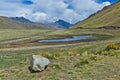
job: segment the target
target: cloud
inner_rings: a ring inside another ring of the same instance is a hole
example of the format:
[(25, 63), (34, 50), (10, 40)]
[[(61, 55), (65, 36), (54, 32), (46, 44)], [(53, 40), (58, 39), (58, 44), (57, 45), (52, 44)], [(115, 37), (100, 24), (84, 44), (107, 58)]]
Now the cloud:
[(93, 0), (75, 0), (73, 1), (72, 1), (71, 5), (72, 5), (74, 9), (73, 9), (77, 14), (81, 16), (79, 19), (82, 20), (88, 17), (89, 15), (94, 13), (106, 6), (110, 5), (112, 3), (108, 2), (104, 2), (100, 4), (96, 2)]
[(106, 6), (111, 5), (111, 3), (107, 1), (102, 3), (105, 7)]
[(110, 2), (106, 1), (107, 2), (97, 3), (96, 0), (0, 0), (0, 15), (3, 16), (22, 16), (36, 22), (40, 22), (44, 23), (53, 22), (59, 19), (62, 19), (71, 23), (75, 23), (86, 18), (91, 14), (92, 14), (101, 9), (105, 6), (107, 6), (111, 4)]
[(95, 0), (96, 2), (101, 3), (108, 1), (108, 2), (113, 3), (119, 1), (117, 0)]
[(34, 21), (35, 22), (40, 22), (45, 23), (45, 21), (46, 21), (48, 17), (46, 13), (40, 12), (36, 12), (34, 13), (30, 13), (27, 15), (28, 14), (24, 15), (24, 17), (28, 17)]

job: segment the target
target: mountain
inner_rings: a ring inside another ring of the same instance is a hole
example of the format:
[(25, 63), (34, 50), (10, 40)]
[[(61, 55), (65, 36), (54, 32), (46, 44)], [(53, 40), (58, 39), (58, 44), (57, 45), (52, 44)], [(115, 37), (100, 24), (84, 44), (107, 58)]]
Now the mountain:
[(47, 25), (53, 28), (60, 29), (67, 29), (73, 25), (74, 24), (70, 24), (70, 23), (63, 20), (59, 20), (53, 23), (48, 23)]
[(13, 21), (7, 17), (0, 16), (0, 29), (24, 29), (24, 27), (21, 27), (25, 25), (18, 23), (14, 21)]
[(50, 23), (46, 24), (38, 23), (33, 22), (23, 17), (9, 17), (9, 19), (10, 19), (17, 22), (26, 24), (29, 25), (27, 24), (32, 25), (34, 24), (35, 26), (36, 24), (39, 25), (46, 26), (50, 28), (63, 29), (67, 29), (73, 25), (63, 20), (59, 20), (54, 23)]
[(33, 23), (33, 22), (23, 17), (9, 17), (9, 18), (18, 22), (27, 23)]
[(18, 22), (7, 17), (1, 16), (0, 17), (0, 29), (48, 29), (49, 28), (50, 29), (47, 25), (34, 23), (26, 23)]
[(63, 20), (59, 20), (54, 23), (59, 26), (57, 27), (60, 28), (67, 29), (72, 26), (72, 24), (70, 24), (70, 23)]
[(105, 7), (101, 10), (94, 14), (90, 16), (86, 19), (77, 23), (73, 26), (72, 25), (72, 29), (79, 28), (120, 28), (120, 1), (117, 2), (109, 6)]

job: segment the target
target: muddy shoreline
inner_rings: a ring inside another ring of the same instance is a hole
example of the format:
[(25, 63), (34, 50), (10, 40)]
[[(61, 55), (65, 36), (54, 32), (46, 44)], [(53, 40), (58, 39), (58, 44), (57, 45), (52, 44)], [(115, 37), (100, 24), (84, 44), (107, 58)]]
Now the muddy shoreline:
[(98, 40), (88, 39), (86, 40), (80, 40), (76, 41), (62, 42), (53, 42), (55, 43), (51, 42), (38, 42), (38, 40), (30, 42), (26, 42), (16, 43), (7, 44), (0, 46), (0, 49), (5, 48), (13, 48), (26, 47), (40, 46), (54, 45), (58, 45), (67, 44), (72, 44), (76, 43), (85, 42), (97, 41)]

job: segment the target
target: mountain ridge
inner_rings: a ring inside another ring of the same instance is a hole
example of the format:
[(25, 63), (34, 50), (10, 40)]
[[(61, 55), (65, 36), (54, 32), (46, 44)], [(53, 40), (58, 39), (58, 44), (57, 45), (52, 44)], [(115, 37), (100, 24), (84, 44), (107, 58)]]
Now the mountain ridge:
[(9, 17), (9, 19), (10, 19), (17, 22), (25, 24), (33, 24), (31, 25), (35, 24), (33, 25), (39, 24), (37, 25), (42, 25), (46, 26), (50, 28), (61, 29), (67, 29), (73, 25), (68, 22), (60, 19), (57, 21), (53, 23), (49, 23), (47, 24), (43, 23), (45, 24), (41, 23), (33, 22), (28, 19), (27, 19), (23, 17)]
[(10, 19), (18, 22), (25, 23), (34, 23), (28, 19), (27, 19), (23, 17), (9, 17)]
[(67, 29), (73, 25), (74, 24), (70, 24), (69, 22), (59, 19), (59, 20), (54, 23), (57, 24), (59, 28)]
[(73, 24), (71, 24), (68, 22), (60, 19), (52, 23), (48, 23), (47, 25), (53, 28), (60, 29), (66, 29), (70, 28)]
[(29, 23), (24, 23), (13, 20), (8, 17), (2, 16), (0, 16), (0, 29), (51, 29), (49, 27), (43, 24), (39, 24)]
[(120, 19), (120, 1), (117, 2), (109, 6), (105, 7), (101, 10), (96, 13), (91, 15), (86, 19), (82, 21), (80, 21), (71, 27), (71, 29), (80, 28), (91, 28), (89, 29), (94, 28), (108, 28), (106, 29), (111, 28), (119, 28), (120, 26), (120, 21), (119, 23)]

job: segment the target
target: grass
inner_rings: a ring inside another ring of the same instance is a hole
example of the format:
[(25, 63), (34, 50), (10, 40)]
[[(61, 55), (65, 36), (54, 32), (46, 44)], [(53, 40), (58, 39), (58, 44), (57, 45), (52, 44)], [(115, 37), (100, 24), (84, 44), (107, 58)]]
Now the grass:
[[(104, 78), (106, 80), (108, 79), (113, 80), (111, 79), (119, 80), (120, 76), (119, 78), (120, 71), (119, 73), (120, 66), (117, 64), (119, 64), (120, 56), (120, 51), (116, 51), (118, 54), (118, 56), (101, 55), (97, 55), (93, 53), (89, 54), (86, 56), (78, 55), (80, 56), (71, 56), (67, 55), (66, 51), (69, 52), (72, 51), (68, 49), (65, 51), (66, 50), (60, 49), (62, 50), (51, 50), (51, 49), (48, 51), (33, 50), (29, 51), (21, 51), (15, 52), (19, 54), (17, 54), (4, 56), (0, 59), (1, 60), (0, 64), (4, 64), (0, 66), (0, 78), (3, 80), (23, 79), (27, 80), (31, 79), (30, 80), (42, 79), (40, 80), (68, 80), (73, 79), (80, 80), (78, 79), (87, 80), (91, 80), (95, 79), (100, 80)], [(51, 63), (49, 67), (48, 67), (46, 71), (38, 73), (30, 73), (28, 69), (29, 63), (29, 59), (30, 59), (32, 54), (38, 54), (47, 52), (48, 54), (52, 54), (52, 51), (55, 53), (53, 54), (60, 52), (65, 54), (57, 58), (50, 58)], [(9, 52), (6, 52), (10, 54), (14, 52)], [(77, 49), (75, 53), (80, 54), (78, 53), (77, 53)], [(5, 62), (5, 60), (8, 61), (10, 62), (6, 62)], [(10, 66), (5, 66), (5, 65), (9, 65)], [(14, 63), (11, 62), (12, 60)]]
[(1, 26), (0, 24), (0, 29), (26, 29), (22, 26), (24, 26), (24, 24), (17, 23), (5, 17), (0, 16), (0, 22)]
[(77, 23), (77, 24), (72, 27), (73, 28), (92, 28), (90, 29), (95, 28), (96, 28), (105, 27), (103, 28), (108, 27), (108, 28), (115, 27), (120, 27), (120, 22), (119, 24), (120, 19), (119, 15), (120, 17), (119, 13), (120, 14), (119, 10), (120, 10), (119, 6), (120, 8), (120, 2), (118, 2), (114, 4), (107, 7), (103, 8), (103, 10), (99, 11), (96, 13), (92, 15), (86, 19), (82, 21)]
[(80, 30), (82, 29), (72, 30), (59, 30), (53, 31), (55, 30), (50, 30), (44, 29), (46, 30), (42, 29), (44, 30), (36, 30), (38, 29), (34, 30), (36, 29), (32, 30), (18, 30), (14, 29), (16, 30), (10, 29), (0, 29), (0, 41), (4, 41), (16, 39), (26, 38), (30, 38), (29, 41), (33, 36), (33, 39), (38, 38), (36, 39), (46, 38), (44, 37), (49, 38), (55, 38), (60, 37), (58, 38), (63, 37), (76, 35), (91, 34), (95, 34), (99, 35), (97, 34), (102, 35), (111, 35), (115, 34), (116, 35), (120, 35), (118, 34), (119, 30), (118, 31), (116, 30), (100, 30), (94, 29), (96, 30), (92, 29), (94, 30), (90, 29), (88, 29), (84, 30), (86, 29)]
[[(40, 37), (34, 38), (30, 41), (42, 38), (42, 39), (47, 38), (53, 38), (70, 36), (77, 35), (90, 34), (95, 35), (94, 39), (96, 39), (96, 41), (88, 42), (83, 42), (73, 43), (54, 45), (34, 46), (29, 47), (9, 48), (1, 48), (0, 51), (0, 64), (2, 64), (0, 67), (0, 79), (3, 80), (40, 80), (38, 79), (45, 80), (103, 80), (101, 79), (108, 80), (119, 80), (120, 78), (120, 66), (117, 64), (120, 64), (120, 50), (108, 50), (110, 51), (105, 50), (108, 45), (108, 44), (113, 43), (120, 44), (120, 34), (118, 34), (119, 30), (107, 30), (89, 29), (81, 30), (77, 29), (79, 30), (67, 30), (61, 31), (63, 30), (55, 31), (53, 32), (48, 30), (48, 32), (43, 30), (43, 32), (40, 30), (33, 30), (29, 31), (19, 30), (8, 30), (8, 32), (15, 33), (19, 33), (23, 32), (20, 37), (20, 38), (37, 36), (41, 35)], [(48, 68), (44, 71), (39, 73), (32, 73), (28, 70), (29, 64), (30, 59), (33, 54), (41, 55), (50, 59), (51, 63)], [(13, 35), (14, 37), (5, 38), (3, 37), (2, 36), (1, 41), (13, 39), (17, 38)], [(13, 34), (7, 34), (7, 33), (3, 35), (11, 35)], [(111, 55), (112, 53), (116, 53), (115, 55)], [(102, 52), (99, 55), (98, 52)], [(32, 32), (29, 34), (27, 33)], [(25, 35), (22, 34), (25, 33)]]
[(32, 23), (27, 23), (27, 24), (15, 21), (12, 20), (7, 17), (0, 16), (0, 29), (20, 29), (18, 30), (22, 29), (20, 30), (25, 29), (50, 29), (48, 26), (41, 24), (34, 23), (36, 24)]
[[(27, 38), (32, 38), (30, 37), (39, 36), (37, 37), (41, 36), (42, 37), (41, 35), (47, 34), (45, 33), (53, 30), (20, 30), (6, 29), (0, 29), (0, 41), (4, 41), (16, 39)], [(30, 40), (31, 39), (29, 39), (29, 40)]]

